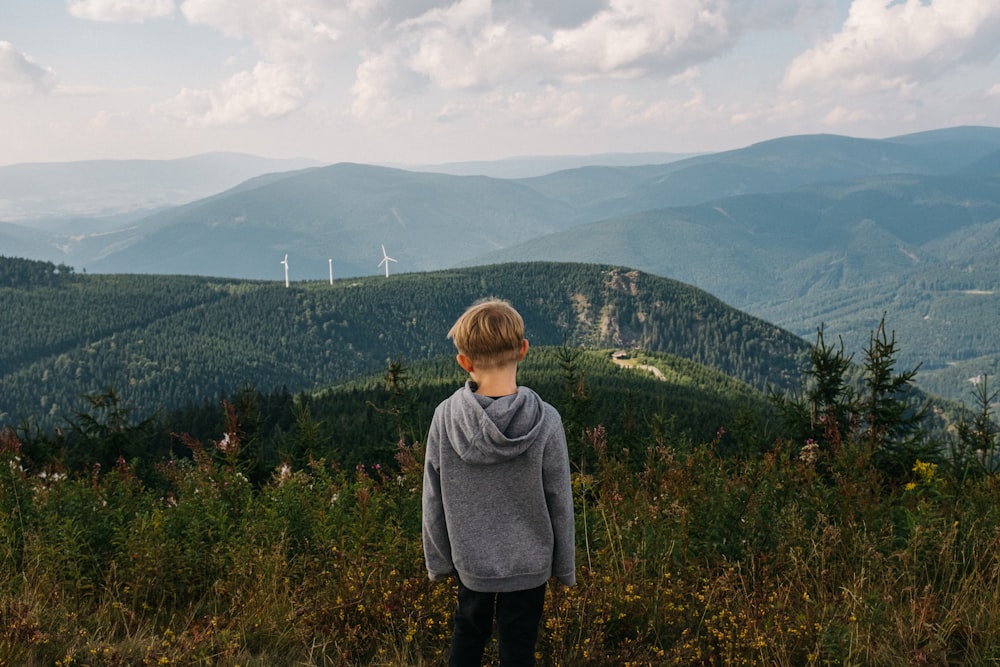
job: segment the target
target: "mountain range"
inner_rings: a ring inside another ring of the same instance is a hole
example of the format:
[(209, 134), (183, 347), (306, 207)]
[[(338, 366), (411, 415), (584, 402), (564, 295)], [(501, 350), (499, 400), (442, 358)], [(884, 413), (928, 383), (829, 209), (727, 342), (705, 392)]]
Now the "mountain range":
[(470, 175), (476, 164), (439, 172), (345, 163), (262, 173), (212, 195), (127, 219), (78, 219), (55, 230), (38, 222), (0, 224), (0, 253), (66, 263), (88, 272), (186, 274), (272, 280), (282, 279), (281, 258), (287, 253), (292, 281), (326, 280), (330, 266), (336, 278), (377, 274), (382, 244), (395, 260), (391, 270), (417, 272), (512, 261), (592, 262), (630, 267), (699, 286), (735, 307), (810, 339), (819, 327), (841, 338), (850, 353), (862, 350), (883, 314), (902, 342), (902, 364), (922, 366), (917, 382), (931, 391), (959, 399), (967, 398), (968, 380), (1000, 371), (1000, 341), (990, 334), (1000, 315), (997, 292), (1000, 287), (1000, 128), (957, 127), (884, 139), (863, 139), (830, 135), (784, 137), (735, 150), (639, 165), (596, 164), (519, 178)]

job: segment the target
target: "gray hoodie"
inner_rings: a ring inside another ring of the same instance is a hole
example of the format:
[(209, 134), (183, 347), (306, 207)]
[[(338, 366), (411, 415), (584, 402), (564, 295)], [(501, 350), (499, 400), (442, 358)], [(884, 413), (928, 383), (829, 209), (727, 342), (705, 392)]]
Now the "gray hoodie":
[(430, 579), (437, 580), (455, 574), (468, 589), (483, 592), (505, 592), (530, 589), (542, 585), (553, 575), (566, 585), (575, 585), (575, 554), (573, 504), (567, 447), (561, 419), (557, 411), (529, 388), (519, 387), (515, 394), (494, 399), (474, 394), (467, 384), (437, 406), (427, 439), (423, 492), (423, 540), (425, 560)]

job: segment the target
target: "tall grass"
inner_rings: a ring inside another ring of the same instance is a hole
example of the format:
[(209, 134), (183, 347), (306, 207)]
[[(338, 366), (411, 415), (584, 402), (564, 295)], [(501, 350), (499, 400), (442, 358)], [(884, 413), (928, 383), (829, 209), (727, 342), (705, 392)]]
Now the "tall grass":
[[(719, 457), (712, 443), (680, 447), (667, 442), (635, 443), (646, 452), (642, 464), (627, 463), (635, 455), (609, 453), (606, 434), (599, 428), (587, 433), (588, 455), (573, 475), (577, 514), (578, 586), (550, 588), (538, 652), (541, 665), (980, 665), (1000, 661), (1000, 487), (991, 474), (954, 479), (931, 464), (918, 464), (905, 485), (887, 486), (863, 454), (849, 443), (823, 451), (806, 443), (780, 442), (763, 455)], [(19, 442), (11, 430), (0, 435), (0, 665), (439, 665), (447, 654), (454, 587), (426, 580), (420, 544), (421, 445), (401, 441), (396, 461), (375, 461), (347, 470), (320, 459), (300, 469), (279, 468), (265, 485), (253, 487), (242, 475), (239, 430), (233, 425), (218, 443), (188, 442), (194, 457), (164, 462), (158, 469), (162, 484), (142, 483), (124, 461), (110, 469), (24, 471)]]

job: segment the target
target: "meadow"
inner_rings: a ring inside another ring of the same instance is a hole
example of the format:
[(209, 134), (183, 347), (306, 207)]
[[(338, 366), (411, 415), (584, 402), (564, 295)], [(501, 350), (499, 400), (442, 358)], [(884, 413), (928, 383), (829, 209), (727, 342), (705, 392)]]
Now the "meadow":
[[(815, 442), (782, 442), (762, 455), (721, 457), (706, 444), (649, 443), (639, 470), (609, 451), (607, 435), (600, 426), (585, 433), (593, 463), (578, 466), (572, 477), (576, 500), (579, 585), (569, 588), (551, 584), (538, 652), (541, 665), (981, 665), (1000, 659), (1000, 489), (995, 475), (947, 465), (917, 462), (908, 482), (887, 487), (863, 445), (848, 441), (828, 448)], [(240, 430), (234, 414), (230, 427), (216, 443), (189, 442), (193, 457), (166, 461), (156, 468), (164, 480), (157, 492), (138, 479), (127, 463), (74, 475), (22, 469), (18, 436), (5, 430), (0, 451), (0, 663), (12, 665), (438, 665), (446, 659), (454, 587), (426, 580), (420, 544), (421, 444), (401, 440), (396, 459), (346, 470), (320, 459), (301, 469), (278, 468), (269, 482), (255, 489), (241, 472)]]
[[(578, 586), (550, 585), (538, 649), (539, 664), (563, 667), (665, 665), (983, 665), (1000, 660), (1000, 488), (994, 402), (985, 379), (976, 390), (977, 408), (954, 426), (955, 439), (945, 450), (933, 442), (901, 395), (913, 373), (895, 373), (894, 346), (881, 329), (865, 359), (865, 385), (858, 391), (845, 382), (848, 360), (819, 338), (812, 355), (811, 390), (776, 401), (788, 427), (773, 438), (746, 416), (738, 438), (723, 428), (705, 442), (657, 428), (631, 441), (603, 427), (567, 419), (576, 515)], [(415, 666), (444, 664), (448, 649), (455, 583), (430, 583), (424, 570), (420, 536), (422, 444), (414, 432), (401, 427), (394, 457), (344, 466), (324, 457), (280, 465), (262, 482), (248, 479), (252, 449), (235, 406), (225, 403), (225, 425), (218, 437), (205, 441), (177, 434), (178, 453), (146, 466), (120, 459), (114, 465), (38, 465), (33, 450), (45, 442), (9, 428), (0, 430), (0, 665), (225, 665)], [(117, 439), (128, 439), (132, 426), (111, 421)]]

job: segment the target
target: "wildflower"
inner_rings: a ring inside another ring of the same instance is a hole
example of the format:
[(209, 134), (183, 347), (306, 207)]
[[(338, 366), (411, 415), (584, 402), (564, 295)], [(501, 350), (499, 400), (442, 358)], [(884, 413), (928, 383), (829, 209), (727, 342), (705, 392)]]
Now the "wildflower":
[(927, 483), (933, 483), (936, 472), (937, 464), (922, 461), (918, 459), (911, 470), (916, 473), (920, 480)]
[(800, 460), (808, 465), (813, 465), (818, 458), (819, 452), (819, 445), (814, 439), (808, 439), (800, 451), (799, 458)]
[(279, 472), (279, 476), (281, 480), (288, 480), (291, 476), (291, 469), (290, 465), (285, 461), (281, 466)]

